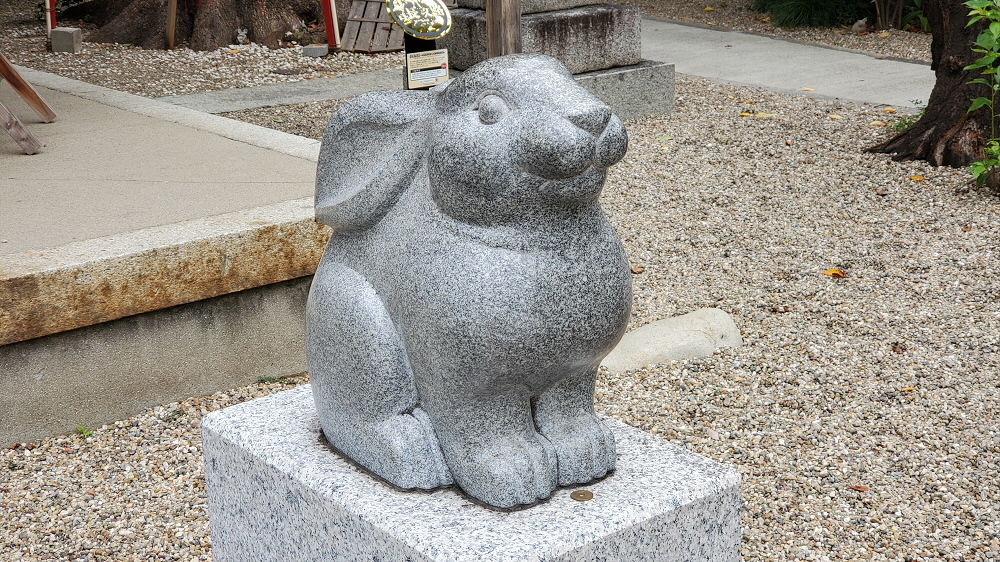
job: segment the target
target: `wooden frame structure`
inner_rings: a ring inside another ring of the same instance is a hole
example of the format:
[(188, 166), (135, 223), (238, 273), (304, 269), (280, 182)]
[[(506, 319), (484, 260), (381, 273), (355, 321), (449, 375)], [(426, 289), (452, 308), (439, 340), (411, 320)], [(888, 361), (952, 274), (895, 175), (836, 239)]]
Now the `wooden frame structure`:
[[(6, 79), (19, 95), (41, 118), (43, 122), (53, 122), (57, 116), (48, 104), (41, 97), (28, 81), (24, 79), (16, 69), (2, 53), (0, 53), (0, 79)], [(41, 150), (42, 145), (38, 140), (9, 109), (0, 102), (0, 128), (2, 126), (27, 155), (34, 154)]]
[(394, 23), (389, 15), (384, 0), (353, 0), (342, 39), (342, 49), (346, 51), (376, 53), (403, 50), (403, 30)]

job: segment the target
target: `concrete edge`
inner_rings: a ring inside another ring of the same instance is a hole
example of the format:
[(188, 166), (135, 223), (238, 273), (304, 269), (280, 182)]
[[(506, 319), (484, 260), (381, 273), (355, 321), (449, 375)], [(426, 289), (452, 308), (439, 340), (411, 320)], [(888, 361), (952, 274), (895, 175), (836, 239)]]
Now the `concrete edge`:
[(155, 100), (184, 107), (207, 113), (219, 114), (258, 108), (317, 102), (350, 98), (369, 91), (400, 89), (402, 81), (400, 68), (345, 75), (332, 78), (320, 78), (295, 82), (287, 82), (240, 88), (231, 88), (190, 94), (159, 97)]
[(309, 275), (315, 271), (331, 231), (314, 221), (311, 197), (78, 242), (54, 248), (0, 256), (0, 301), (11, 304), (0, 309), (0, 345), (33, 338)]
[(103, 87), (22, 66), (15, 66), (28, 81), (35, 85), (59, 91), (110, 106), (158, 119), (179, 124), (218, 135), (229, 139), (312, 161), (318, 161), (320, 141), (251, 124), (161, 101)]

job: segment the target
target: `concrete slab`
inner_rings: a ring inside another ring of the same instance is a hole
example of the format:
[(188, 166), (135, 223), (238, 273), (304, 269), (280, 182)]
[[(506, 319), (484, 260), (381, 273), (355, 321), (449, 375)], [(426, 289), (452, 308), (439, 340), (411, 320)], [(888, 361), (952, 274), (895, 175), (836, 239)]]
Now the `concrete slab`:
[[(902, 107), (913, 107), (911, 100), (927, 101), (935, 82), (935, 76), (928, 65), (875, 58), (867, 55), (746, 33), (722, 31), (645, 19), (642, 23), (642, 53), (644, 58), (674, 62), (677, 72), (732, 83), (756, 86), (775, 91)], [(802, 92), (803, 87), (814, 88), (813, 92)]]
[(244, 88), (233, 88), (187, 95), (166, 96), (157, 99), (164, 102), (214, 114), (275, 105), (284, 105), (353, 97), (368, 91), (389, 90), (402, 89), (402, 69), (391, 69), (343, 76), (332, 78), (322, 78)]
[(0, 255), (52, 247), (78, 241), (311, 196), (314, 188), (315, 164), (311, 161), (229, 139), (216, 134), (142, 115), (40, 86), (38, 90), (60, 116), (54, 123), (42, 124), (6, 83), (0, 85), (0, 99), (19, 116), (46, 146), (39, 155), (25, 156), (8, 137), (0, 138), (0, 240)]

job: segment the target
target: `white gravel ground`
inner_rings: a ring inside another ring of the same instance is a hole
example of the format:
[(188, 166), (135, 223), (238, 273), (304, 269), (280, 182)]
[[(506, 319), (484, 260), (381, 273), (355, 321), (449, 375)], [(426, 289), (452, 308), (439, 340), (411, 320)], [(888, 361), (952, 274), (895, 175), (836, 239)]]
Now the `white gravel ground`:
[(827, 28), (803, 28), (791, 29), (777, 27), (770, 22), (767, 14), (750, 10), (754, 0), (634, 0), (626, 3), (638, 5), (646, 17), (708, 26), (713, 28), (760, 33), (810, 43), (861, 51), (876, 56), (893, 57), (915, 61), (930, 62), (930, 34), (919, 33), (897, 30), (878, 30), (859, 35), (851, 32), (848, 28), (853, 22), (847, 22), (843, 27)]
[[(747, 560), (999, 560), (1000, 554), (1000, 278), (996, 274), (1000, 241), (1000, 198), (969, 186), (966, 172), (861, 153), (889, 131), (869, 124), (896, 118), (881, 108), (770, 93), (680, 77), (677, 113), (631, 123), (631, 152), (611, 173), (603, 203), (621, 232), (632, 261), (646, 269), (635, 277), (634, 325), (712, 305), (733, 313), (747, 344), (706, 359), (657, 366), (635, 372), (602, 374), (597, 400), (600, 410), (739, 469), (744, 477), (744, 555)], [(198, 427), (202, 413), (305, 381), (302, 376), (288, 384), (262, 384), (158, 408), (97, 430), (87, 439), (77, 435), (47, 439), (0, 453), (0, 550), (15, 559), (190, 560), (210, 557)], [(840, 267), (848, 277), (835, 279), (822, 272)]]
[(301, 47), (270, 49), (257, 44), (239, 45), (203, 52), (181, 47), (171, 50), (149, 50), (127, 45), (84, 42), (82, 54), (51, 53), (46, 50), (44, 25), (27, 19), (32, 3), (24, 0), (1, 0), (12, 4), (0, 8), (0, 49), (13, 63), (111, 88), (149, 97), (186, 94), (219, 89), (245, 87), (365, 72), (401, 66), (401, 55), (397, 53), (377, 55), (339, 52), (320, 58), (303, 56)]
[(222, 116), (298, 135), (316, 139), (321, 139), (332, 114), (345, 99), (247, 109), (233, 112), (221, 113)]

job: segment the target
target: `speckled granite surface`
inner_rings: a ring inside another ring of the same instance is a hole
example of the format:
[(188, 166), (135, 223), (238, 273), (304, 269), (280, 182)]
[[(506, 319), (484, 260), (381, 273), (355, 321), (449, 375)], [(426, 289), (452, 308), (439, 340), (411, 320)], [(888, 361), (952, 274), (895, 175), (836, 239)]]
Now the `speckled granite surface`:
[[(449, 488), (430, 493), (397, 491), (356, 468), (328, 448), (322, 440), (309, 385), (221, 410), (205, 417), (203, 428), (214, 558), (218, 560), (584, 560), (739, 560), (739, 473), (619, 422), (608, 421), (618, 443), (617, 471), (604, 480), (583, 487), (558, 489), (547, 502), (516, 512), (501, 512), (481, 507)], [(593, 499), (581, 503), (570, 498), (571, 491), (581, 488), (593, 491)]]

